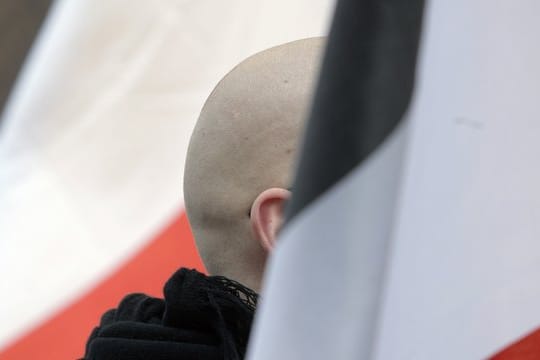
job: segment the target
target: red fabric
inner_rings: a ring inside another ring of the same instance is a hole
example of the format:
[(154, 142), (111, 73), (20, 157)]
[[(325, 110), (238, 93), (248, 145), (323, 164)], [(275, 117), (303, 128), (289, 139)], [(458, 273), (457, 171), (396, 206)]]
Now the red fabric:
[(524, 337), (508, 347), (504, 349), (500, 352), (494, 356), (489, 359), (492, 360), (535, 360), (540, 359), (540, 328), (535, 331)]
[(5, 360), (49, 359), (62, 360), (73, 360), (83, 356), (85, 343), (91, 331), (99, 322), (100, 316), (108, 309), (116, 306), (126, 294), (134, 292), (143, 292), (153, 296), (162, 296), (162, 288), (167, 279), (181, 266), (204, 271), (202, 263), (197, 253), (185, 213), (180, 213), (170, 225), (153, 239), (137, 254), (93, 289), (10, 345), (0, 351), (0, 359)]

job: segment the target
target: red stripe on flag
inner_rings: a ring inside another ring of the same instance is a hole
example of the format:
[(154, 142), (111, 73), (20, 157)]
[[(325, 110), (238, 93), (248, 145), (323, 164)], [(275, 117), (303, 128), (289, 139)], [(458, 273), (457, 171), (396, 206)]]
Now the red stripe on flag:
[(513, 344), (503, 350), (494, 356), (489, 359), (492, 360), (535, 360), (540, 359), (540, 328), (535, 331), (519, 340)]
[(185, 214), (181, 214), (161, 233), (124, 265), (88, 293), (4, 349), (0, 353), (0, 359), (7, 360), (50, 359), (71, 360), (83, 357), (85, 342), (91, 331), (99, 322), (100, 317), (104, 311), (116, 306), (123, 296), (132, 292), (142, 292), (155, 296), (161, 296), (164, 283), (177, 268), (181, 266), (198, 269), (204, 272), (203, 267), (194, 245), (190, 229)]

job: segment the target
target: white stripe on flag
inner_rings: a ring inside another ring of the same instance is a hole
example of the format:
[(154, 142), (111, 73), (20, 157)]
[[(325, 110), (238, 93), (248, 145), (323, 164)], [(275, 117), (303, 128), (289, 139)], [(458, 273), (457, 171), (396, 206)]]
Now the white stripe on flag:
[(540, 167), (538, 163), (540, 156), (540, 44), (538, 40), (540, 3), (532, 0), (517, 3), (502, 1), (437, 1), (428, 2), (416, 99), (410, 114), (411, 129), (402, 205), (396, 229), (386, 301), (376, 359), (480, 359), (491, 355), (540, 325)]

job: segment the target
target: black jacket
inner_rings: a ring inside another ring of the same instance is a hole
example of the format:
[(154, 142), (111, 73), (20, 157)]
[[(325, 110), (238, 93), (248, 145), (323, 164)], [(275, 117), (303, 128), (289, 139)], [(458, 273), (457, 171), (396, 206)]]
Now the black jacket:
[(94, 329), (86, 345), (85, 360), (166, 360), (217, 359), (236, 360), (244, 357), (254, 312), (258, 297), (256, 293), (236, 282), (220, 276), (206, 276), (196, 271), (182, 268), (169, 279), (164, 288), (165, 299), (152, 298), (143, 294), (132, 294), (125, 297), (117, 308), (109, 311), (103, 315), (100, 326)]

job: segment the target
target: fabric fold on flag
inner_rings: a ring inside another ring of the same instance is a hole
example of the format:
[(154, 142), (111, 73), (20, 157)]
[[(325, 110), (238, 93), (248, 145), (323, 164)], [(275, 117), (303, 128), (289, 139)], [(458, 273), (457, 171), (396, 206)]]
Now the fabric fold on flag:
[(406, 135), (406, 113), (413, 94), (416, 59), (422, 17), (423, 1), (402, 2), (396, 1), (343, 1), (338, 2), (293, 188), (293, 196), (287, 212), (289, 221), (285, 226), (266, 278), (262, 304), (258, 314), (249, 354), (251, 359), (368, 359), (373, 347), (389, 241), (397, 197)]
[[(536, 276), (540, 271), (540, 221), (540, 168), (536, 165), (540, 151), (540, 109), (537, 98), (540, 93), (540, 43), (536, 40), (540, 27), (537, 17), (540, 5), (532, 0), (520, 3), (431, 0), (423, 7), (422, 2), (372, 1), (341, 1), (338, 5), (289, 210), (290, 221), (285, 226), (267, 274), (249, 353), (252, 359), (338, 359), (411, 360), (492, 358), (499, 360), (539, 358), (540, 290)], [(367, 38), (360, 30), (370, 31)]]

